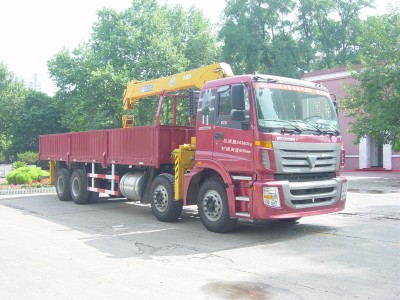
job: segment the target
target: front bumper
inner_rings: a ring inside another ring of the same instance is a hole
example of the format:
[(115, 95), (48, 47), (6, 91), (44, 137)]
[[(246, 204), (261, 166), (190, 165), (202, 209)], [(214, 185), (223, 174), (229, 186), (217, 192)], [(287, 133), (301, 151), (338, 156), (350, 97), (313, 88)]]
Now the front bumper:
[[(344, 209), (345, 205), (346, 192), (347, 188), (347, 178), (337, 177), (328, 180), (297, 182), (290, 182), (286, 180), (282, 181), (256, 181), (253, 185), (253, 199), (251, 207), (251, 219), (274, 219), (291, 218), (323, 214), (340, 211)], [(264, 204), (263, 200), (265, 196), (263, 193), (263, 187), (275, 187), (279, 190), (280, 207), (270, 207)]]

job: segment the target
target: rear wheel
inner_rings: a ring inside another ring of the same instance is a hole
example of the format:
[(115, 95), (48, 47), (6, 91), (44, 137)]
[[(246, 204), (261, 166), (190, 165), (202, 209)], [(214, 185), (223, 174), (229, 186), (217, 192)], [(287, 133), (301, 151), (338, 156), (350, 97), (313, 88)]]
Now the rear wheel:
[(71, 197), (70, 188), (71, 174), (69, 170), (64, 168), (62, 168), (56, 173), (55, 182), (56, 187), (56, 191), (58, 198), (62, 201), (68, 201), (72, 200)]
[(72, 200), (77, 204), (85, 204), (89, 202), (89, 197), (90, 195), (88, 190), (87, 189), (87, 184), (86, 173), (81, 169), (77, 169), (72, 173), (71, 180), (70, 189)]
[(229, 212), (228, 198), (225, 186), (222, 180), (218, 176), (207, 180), (203, 183), (199, 191), (198, 208), (200, 218), (203, 224), (209, 231), (221, 233), (231, 231), (236, 225), (238, 220), (230, 217)]
[(183, 202), (182, 200), (176, 201), (174, 199), (174, 177), (170, 174), (164, 173), (157, 176), (154, 180), (151, 187), (151, 205), (153, 213), (158, 220), (166, 222), (171, 222), (176, 221), (182, 212)]

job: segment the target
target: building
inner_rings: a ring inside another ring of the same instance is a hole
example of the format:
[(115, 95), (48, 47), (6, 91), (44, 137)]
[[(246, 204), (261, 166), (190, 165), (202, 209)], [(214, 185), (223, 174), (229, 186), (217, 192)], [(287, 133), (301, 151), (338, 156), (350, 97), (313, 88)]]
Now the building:
[[(400, 152), (393, 152), (391, 145), (379, 145), (372, 137), (367, 136), (361, 140), (359, 144), (355, 144), (356, 136), (349, 132), (351, 119), (347, 117), (344, 112), (339, 112), (339, 121), (343, 138), (344, 147), (346, 152), (346, 159), (345, 170), (363, 169), (388, 170), (400, 170)], [(357, 84), (357, 81), (351, 76), (351, 72), (345, 67), (338, 68), (302, 74), (301, 78), (308, 81), (318, 82), (324, 85), (332, 94), (336, 95), (339, 102), (340, 98), (346, 95), (343, 87), (350, 85)]]
[(37, 73), (34, 73), (31, 79), (27, 80), (25, 80), (25, 87), (36, 91), (41, 91), (41, 83), (38, 79), (38, 77)]

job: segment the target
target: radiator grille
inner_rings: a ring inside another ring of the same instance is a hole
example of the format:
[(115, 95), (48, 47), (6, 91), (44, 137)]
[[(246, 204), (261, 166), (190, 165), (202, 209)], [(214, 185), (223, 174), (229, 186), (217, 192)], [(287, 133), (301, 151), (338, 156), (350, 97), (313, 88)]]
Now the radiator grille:
[(274, 150), (277, 168), (277, 173), (305, 173), (328, 172), (334, 172), (339, 169), (340, 145), (336, 143), (292, 143), (274, 142)]

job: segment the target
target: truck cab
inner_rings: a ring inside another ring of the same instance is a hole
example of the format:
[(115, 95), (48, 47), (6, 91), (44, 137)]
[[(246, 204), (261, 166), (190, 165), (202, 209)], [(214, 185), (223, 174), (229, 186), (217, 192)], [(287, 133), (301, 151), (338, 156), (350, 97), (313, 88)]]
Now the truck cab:
[[(200, 215), (207, 228), (213, 231), (222, 231), (238, 218), (259, 219), (278, 219), (286, 221), (294, 221), (304, 216), (334, 212), (344, 209), (347, 187), (346, 179), (339, 176), (339, 171), (344, 163), (344, 156), (335, 106), (327, 90), (318, 84), (292, 79), (266, 75), (243, 75), (207, 82), (201, 90), (196, 121), (196, 150), (194, 168), (186, 176), (185, 181), (201, 181), (208, 186), (197, 191), (188, 189), (188, 196), (193, 198), (193, 193), (200, 192), (198, 203)], [(199, 174), (207, 174), (207, 180), (198, 178)], [(226, 196), (218, 192), (225, 188)], [(221, 223), (220, 228), (215, 223)]]

